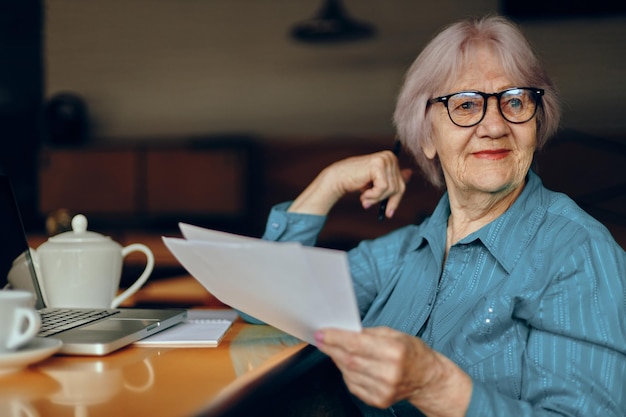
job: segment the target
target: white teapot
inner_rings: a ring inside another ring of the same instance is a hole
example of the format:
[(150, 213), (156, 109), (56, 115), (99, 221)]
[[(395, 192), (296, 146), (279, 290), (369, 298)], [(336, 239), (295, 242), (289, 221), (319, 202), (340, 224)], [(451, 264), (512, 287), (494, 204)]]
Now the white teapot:
[[(146, 282), (154, 268), (154, 257), (152, 252), (147, 246), (137, 243), (123, 247), (109, 237), (87, 230), (87, 220), (84, 215), (78, 214), (72, 218), (72, 230), (52, 237), (42, 244), (36, 250), (30, 249), (32, 258), (44, 299), (48, 307), (99, 308), (115, 308), (132, 295)], [(140, 276), (128, 289), (118, 295), (124, 257), (135, 251), (143, 252), (147, 259), (146, 265)]]

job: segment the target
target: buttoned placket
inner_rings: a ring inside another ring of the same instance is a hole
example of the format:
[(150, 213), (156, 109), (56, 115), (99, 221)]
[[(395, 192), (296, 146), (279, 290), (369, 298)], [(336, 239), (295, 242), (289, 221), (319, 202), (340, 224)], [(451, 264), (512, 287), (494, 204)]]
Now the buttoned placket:
[(445, 320), (448, 315), (455, 310), (454, 306), (464, 301), (460, 298), (452, 305), (445, 301), (452, 295), (459, 285), (458, 279), (462, 276), (464, 270), (467, 266), (469, 261), (471, 248), (466, 244), (461, 244), (457, 243), (451, 247), (447, 258), (442, 269), (436, 290), (431, 300), (429, 300), (430, 313), (423, 327), (418, 334), (429, 346), (433, 347), (437, 343), (436, 336), (440, 329), (439, 327)]

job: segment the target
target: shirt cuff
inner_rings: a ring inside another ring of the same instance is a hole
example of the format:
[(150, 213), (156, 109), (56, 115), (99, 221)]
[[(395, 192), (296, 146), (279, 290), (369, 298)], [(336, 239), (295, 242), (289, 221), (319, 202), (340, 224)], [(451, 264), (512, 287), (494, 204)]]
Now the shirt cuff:
[(314, 246), (321, 231), (326, 221), (326, 216), (299, 213), (291, 213), (287, 211), (292, 202), (285, 202), (276, 205), (272, 208), (268, 218), (265, 231), (263, 235), (263, 239), (271, 241), (296, 241), (308, 246)]

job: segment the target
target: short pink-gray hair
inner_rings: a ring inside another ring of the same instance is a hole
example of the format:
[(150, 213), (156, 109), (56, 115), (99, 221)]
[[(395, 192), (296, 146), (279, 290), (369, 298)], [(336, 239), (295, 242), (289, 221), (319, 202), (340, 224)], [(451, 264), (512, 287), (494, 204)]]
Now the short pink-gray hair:
[(428, 99), (453, 92), (447, 90), (458, 76), (470, 56), (482, 46), (488, 46), (499, 57), (507, 76), (521, 87), (534, 87), (544, 89), (545, 93), (537, 113), (537, 150), (541, 149), (554, 134), (558, 128), (560, 120), (560, 107), (556, 88), (541, 65), (537, 56), (517, 25), (502, 16), (489, 16), (478, 19), (466, 19), (448, 26), (432, 39), (419, 55), (408, 70), (397, 100), (394, 119), (398, 137), (405, 149), (409, 150), (429, 181), (439, 187), (445, 186), (440, 164), (438, 158), (428, 159), (423, 152), (423, 145), (431, 140), (432, 124), (427, 103)]

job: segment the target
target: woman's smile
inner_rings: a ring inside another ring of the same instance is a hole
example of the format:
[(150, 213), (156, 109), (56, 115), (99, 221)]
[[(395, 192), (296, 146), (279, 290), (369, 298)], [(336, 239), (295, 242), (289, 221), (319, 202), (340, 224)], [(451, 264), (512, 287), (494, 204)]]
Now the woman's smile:
[(479, 159), (494, 160), (500, 160), (505, 158), (510, 155), (511, 151), (508, 149), (496, 149), (494, 150), (484, 150), (472, 153), (472, 157), (473, 156)]

